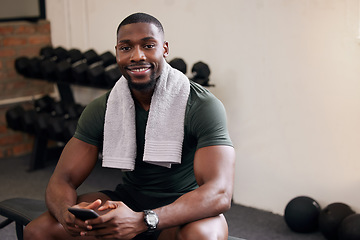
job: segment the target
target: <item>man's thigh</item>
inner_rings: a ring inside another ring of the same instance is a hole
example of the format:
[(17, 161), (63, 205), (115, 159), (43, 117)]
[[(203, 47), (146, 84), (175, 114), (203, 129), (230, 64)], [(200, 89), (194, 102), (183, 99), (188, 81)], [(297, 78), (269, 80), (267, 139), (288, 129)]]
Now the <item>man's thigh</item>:
[(223, 214), (221, 215), (200, 220), (186, 224), (182, 226), (166, 229), (163, 230), (158, 239), (159, 240), (171, 240), (186, 239), (190, 240), (195, 239), (222, 239), (227, 240), (228, 236), (228, 226), (225, 218)]
[[(26, 226), (24, 234), (24, 239), (82, 239), (78, 237), (77, 238), (73, 238), (67, 233), (63, 227), (49, 212), (46, 212), (40, 216), (32, 221)], [(91, 202), (96, 200), (101, 199), (103, 203), (111, 199), (103, 193), (88, 193), (90, 194), (85, 194), (78, 197), (78, 202)], [(89, 237), (85, 239), (90, 239)]]

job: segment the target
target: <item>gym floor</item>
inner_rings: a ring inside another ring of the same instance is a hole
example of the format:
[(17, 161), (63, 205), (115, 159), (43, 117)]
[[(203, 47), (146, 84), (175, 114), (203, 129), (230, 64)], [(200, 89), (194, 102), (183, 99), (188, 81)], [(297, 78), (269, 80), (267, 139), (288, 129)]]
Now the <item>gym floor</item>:
[[(234, 203), (232, 207), (225, 215), (228, 221), (230, 235), (249, 240), (325, 240), (321, 233), (317, 232), (308, 234), (300, 234), (290, 231), (286, 225), (282, 216), (252, 208), (245, 207)], [(10, 198), (17, 197), (44, 199), (44, 192), (48, 181), (56, 165), (56, 160), (52, 160), (46, 163), (45, 168), (38, 170), (29, 172), (30, 155), (20, 157), (0, 159), (0, 193), (0, 201)], [(78, 190), (79, 193), (97, 191), (101, 189), (113, 189), (119, 181), (121, 174), (121, 170), (102, 168), (99, 163), (87, 180), (82, 184)], [(0, 230), (0, 238), (3, 240), (16, 240), (15, 228), (15, 224), (12, 224)], [(0, 222), (4, 220), (0, 215)]]

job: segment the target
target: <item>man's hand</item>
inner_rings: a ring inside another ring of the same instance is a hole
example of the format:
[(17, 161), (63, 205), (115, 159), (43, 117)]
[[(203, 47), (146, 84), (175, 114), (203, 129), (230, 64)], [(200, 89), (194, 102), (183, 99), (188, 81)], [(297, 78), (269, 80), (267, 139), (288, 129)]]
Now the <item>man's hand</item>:
[[(77, 218), (71, 213), (66, 209), (65, 208), (62, 215), (58, 221), (62, 224), (64, 228), (70, 235), (75, 236), (80, 236), (81, 232), (89, 230), (88, 229), (88, 225), (83, 221)], [(73, 206), (73, 207), (77, 208), (88, 209), (97, 210), (101, 204), (101, 200), (97, 199), (99, 200), (93, 201), (95, 202), (89, 203), (84, 202)]]
[(141, 212), (134, 212), (127, 206), (123, 202), (107, 201), (104, 205), (98, 208), (99, 212), (108, 210), (109, 212), (95, 219), (90, 219), (85, 222), (87, 230), (81, 232), (81, 236), (95, 236), (99, 238), (103, 238), (120, 239), (124, 240), (133, 238), (140, 233), (146, 231), (147, 227), (144, 221), (144, 214)]

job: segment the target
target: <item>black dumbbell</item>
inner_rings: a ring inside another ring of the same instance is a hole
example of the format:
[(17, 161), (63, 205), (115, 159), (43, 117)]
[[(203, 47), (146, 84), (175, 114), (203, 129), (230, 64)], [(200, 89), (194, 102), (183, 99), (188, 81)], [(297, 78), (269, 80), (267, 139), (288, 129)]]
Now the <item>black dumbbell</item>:
[(35, 130), (37, 135), (38, 134), (47, 135), (48, 125), (51, 120), (51, 113), (45, 112), (41, 112), (37, 113), (34, 125), (35, 125)]
[(22, 131), (23, 131), (30, 134), (35, 134), (36, 132), (36, 127), (35, 123), (38, 116), (36, 111), (34, 109), (30, 109), (30, 110), (25, 111), (21, 118), (22, 127)]
[(16, 58), (15, 63), (15, 70), (20, 74), (24, 76), (28, 76), (28, 67), (30, 59), (31, 58), (29, 58), (25, 56), (21, 56), (23, 57)]
[[(67, 105), (59, 103), (59, 109), (57, 110), (57, 114), (52, 114), (52, 118), (48, 120), (47, 126), (47, 130), (48, 136), (52, 139), (59, 141), (64, 141), (64, 142), (68, 141), (75, 132), (76, 124), (73, 123), (76, 123), (84, 108), (84, 107), (79, 104), (73, 104)], [(65, 113), (62, 115), (60, 114)]]
[(87, 72), (87, 76), (91, 84), (95, 86), (101, 87), (105, 87), (107, 86), (107, 82), (105, 79), (105, 68), (113, 64), (116, 64), (116, 59), (114, 55), (110, 52), (108, 51), (100, 55), (99, 61), (94, 63), (89, 66)]
[(175, 58), (169, 62), (169, 65), (185, 74), (186, 74), (187, 70), (187, 66), (184, 60), (180, 58)]
[(106, 85), (110, 88), (112, 88), (115, 84), (120, 78), (122, 75), (120, 69), (117, 64), (113, 64), (105, 68), (105, 77)]
[(15, 107), (11, 108), (6, 111), (5, 116), (7, 124), (8, 127), (14, 130), (18, 130), (18, 131), (22, 130), (22, 124), (21, 119), (23, 115), (25, 112), (24, 108), (20, 105), (16, 105)]
[(26, 73), (25, 77), (32, 78), (40, 79), (42, 78), (41, 65), (40, 66), (42, 59), (41, 57), (34, 57), (29, 59), (26, 71)]
[(193, 65), (192, 70), (193, 77), (191, 80), (203, 86), (212, 86), (214, 85), (209, 85), (209, 81), (210, 69), (208, 65), (206, 63), (199, 61)]
[(63, 60), (56, 64), (55, 73), (57, 81), (66, 82), (74, 82), (73, 75), (72, 77), (71, 69), (73, 64), (84, 59), (85, 59), (83, 54), (82, 54), (80, 50), (76, 49), (72, 49), (68, 51), (68, 58)]
[(75, 119), (79, 118), (81, 114), (85, 107), (79, 104), (73, 103), (75, 104), (69, 104), (65, 105), (65, 116), (64, 114), (65, 119)]
[(54, 50), (50, 46), (46, 46), (46, 47), (41, 48), (39, 57), (30, 58), (25, 56), (20, 57), (15, 60), (15, 68), (18, 73), (25, 76), (26, 77), (32, 77), (41, 78), (41, 62), (42, 60), (51, 58), (54, 54)]
[(73, 63), (71, 67), (72, 76), (75, 82), (79, 84), (87, 85), (91, 85), (90, 84), (87, 77), (87, 73), (89, 65), (100, 61), (100, 58), (96, 51), (92, 49), (90, 49), (83, 53), (84, 58), (78, 61)]
[(53, 110), (53, 106), (55, 102), (55, 100), (51, 97), (48, 95), (46, 95), (34, 101), (34, 108), (36, 111), (37, 112), (51, 112)]

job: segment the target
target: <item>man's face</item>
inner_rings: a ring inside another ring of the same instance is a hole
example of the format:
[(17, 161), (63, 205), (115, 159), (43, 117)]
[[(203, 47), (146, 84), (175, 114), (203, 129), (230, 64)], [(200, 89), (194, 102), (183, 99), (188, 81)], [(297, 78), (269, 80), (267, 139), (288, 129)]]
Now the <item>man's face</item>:
[(146, 90), (151, 89), (155, 86), (156, 82), (162, 71), (164, 63), (164, 59), (168, 54), (168, 43), (164, 41), (163, 34), (154, 24), (144, 23), (135, 23), (122, 26), (119, 30), (117, 38), (116, 53), (116, 58), (122, 74), (128, 81), (130, 87), (139, 90)]

